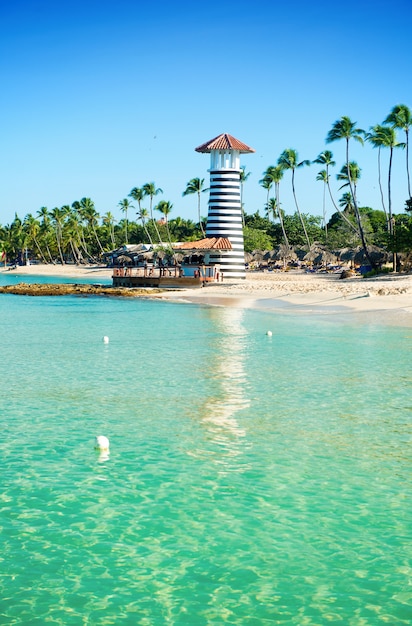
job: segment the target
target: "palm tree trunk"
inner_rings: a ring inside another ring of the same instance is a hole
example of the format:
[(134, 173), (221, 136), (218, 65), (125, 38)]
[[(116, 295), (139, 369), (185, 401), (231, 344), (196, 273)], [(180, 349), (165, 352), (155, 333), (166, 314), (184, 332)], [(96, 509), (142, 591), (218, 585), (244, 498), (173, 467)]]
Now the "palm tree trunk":
[(386, 218), (388, 224), (388, 228), (389, 230), (389, 225), (387, 213), (384, 201), (384, 196), (382, 187), (381, 174), (381, 146), (379, 146), (378, 149), (378, 177), (381, 200), (382, 205)]
[(360, 235), (359, 231), (346, 216), (335, 203), (331, 190), (329, 181), (329, 177), (328, 180), (328, 184), (327, 182), (330, 197), (334, 207), (341, 217), (358, 237), (360, 237)]
[(153, 217), (152, 205), (153, 203), (153, 196), (150, 196), (150, 215), (159, 241), (160, 245), (163, 245), (161, 238), (160, 233), (158, 229), (156, 221)]
[(405, 129), (406, 139), (406, 165), (407, 173), (408, 189), (409, 199), (411, 196), (410, 178), (409, 169), (409, 132), (408, 128)]
[(147, 236), (150, 243), (153, 248), (153, 242), (151, 238), (150, 234), (147, 228), (145, 221), (142, 218), (142, 224)]
[[(390, 153), (388, 175), (388, 200), (389, 222), (389, 232), (391, 239), (392, 247), (394, 247), (394, 238), (393, 240), (394, 232), (392, 211), (391, 192), (391, 175), (393, 155), (393, 148), (391, 145), (390, 149)], [(393, 271), (396, 272), (397, 264), (397, 258), (396, 253), (393, 249)]]
[(292, 186), (293, 194), (297, 211), (300, 219), (301, 223), (309, 249), (310, 249), (311, 245), (310, 242), (304, 222), (298, 204), (295, 191), (294, 178), (295, 169), (292, 169)]
[(360, 236), (363, 249), (368, 262), (372, 268), (376, 267), (369, 254), (367, 247), (365, 236), (357, 203), (356, 197), (356, 193), (354, 189), (353, 182), (350, 175), (349, 158), (349, 137), (346, 140), (346, 162), (347, 172), (350, 190), (352, 196), (356, 218), (357, 220)]
[(45, 264), (49, 264), (48, 263), (44, 255), (38, 242), (36, 237), (33, 237), (35, 243), (43, 261)]
[(279, 221), (280, 221), (283, 237), (285, 241), (286, 246), (289, 248), (289, 243), (284, 225), (283, 217), (281, 212), (279, 196), (280, 196), (279, 191), (279, 183), (275, 183), (275, 192), (276, 202), (278, 209)]
[(325, 238), (327, 242), (327, 237), (328, 233), (327, 233), (326, 214), (326, 184), (324, 184), (323, 193), (323, 220), (325, 232)]

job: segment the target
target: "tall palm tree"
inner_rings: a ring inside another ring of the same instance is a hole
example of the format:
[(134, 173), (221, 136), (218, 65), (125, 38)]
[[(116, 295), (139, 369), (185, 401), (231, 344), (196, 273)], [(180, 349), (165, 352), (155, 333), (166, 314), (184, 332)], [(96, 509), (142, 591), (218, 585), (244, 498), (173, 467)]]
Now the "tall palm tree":
[(327, 170), (325, 169), (319, 172), (316, 177), (316, 180), (322, 181), (324, 183), (323, 188), (323, 224), (325, 231), (325, 237), (327, 241), (327, 235), (326, 210), (326, 189), (328, 185), (329, 180), (329, 176)]
[(38, 251), (43, 262), (47, 264), (47, 261), (44, 255), (38, 240), (37, 236), (39, 235), (41, 227), (40, 224), (32, 214), (27, 214), (24, 220), (23, 224), (23, 228), (26, 230), (29, 240), (33, 241)]
[(278, 218), (281, 226), (282, 233), (286, 246), (289, 247), (289, 243), (285, 228), (284, 226), (283, 213), (277, 198), (270, 198), (268, 203), (266, 206), (266, 210), (269, 218), (271, 215), (273, 219)]
[(349, 212), (354, 212), (354, 206), (352, 196), (350, 192), (345, 192), (339, 200), (339, 204), (343, 209), (345, 211)]
[(351, 139), (363, 144), (364, 140), (365, 131), (356, 127), (356, 122), (354, 122), (347, 116), (343, 116), (333, 124), (332, 128), (328, 133), (326, 140), (327, 144), (342, 139), (346, 142), (346, 169), (350, 191), (353, 201), (355, 214), (361, 240), (365, 255), (369, 263), (374, 268), (375, 264), (371, 258), (368, 251), (364, 231), (353, 185), (350, 174), (349, 162), (349, 143)]
[(305, 236), (309, 250), (311, 245), (305, 225), (297, 200), (295, 188), (295, 170), (302, 167), (306, 165), (309, 166), (311, 161), (305, 160), (299, 162), (298, 155), (297, 151), (293, 149), (289, 148), (284, 150), (281, 154), (278, 160), (278, 165), (280, 165), (283, 170), (290, 170), (292, 173), (292, 188), (295, 204), (299, 217)]
[(313, 162), (314, 163), (324, 165), (325, 169), (326, 175), (319, 173), (317, 179), (318, 180), (324, 180), (328, 188), (330, 198), (335, 209), (339, 213), (342, 218), (353, 231), (360, 237), (358, 230), (342, 211), (336, 203), (332, 194), (330, 183), (330, 178), (329, 167), (333, 167), (337, 164), (333, 159), (333, 153), (328, 150), (323, 150)]
[(85, 197), (80, 200), (80, 206), (81, 214), (83, 218), (91, 229), (93, 233), (101, 253), (105, 252), (104, 251), (99, 238), (96, 228), (98, 221), (99, 217), (99, 213), (96, 211), (94, 203), (90, 198)]
[(169, 242), (170, 246), (172, 246), (169, 229), (168, 222), (168, 216), (173, 208), (173, 204), (169, 201), (161, 200), (154, 208), (158, 211), (164, 216), (166, 229)]
[(134, 208), (134, 207), (127, 198), (125, 198), (118, 203), (118, 205), (123, 213), (125, 213), (125, 240), (126, 246), (128, 243), (128, 213), (129, 209)]
[(407, 178), (409, 199), (411, 196), (411, 190), (409, 168), (409, 129), (412, 123), (412, 112), (405, 104), (400, 104), (394, 106), (389, 114), (384, 121), (384, 124), (391, 124), (394, 128), (404, 130), (406, 139), (405, 143), (406, 147), (406, 162)]
[(78, 265), (81, 263), (82, 259), (81, 243), (79, 231), (79, 227), (78, 216), (76, 212), (69, 207), (68, 206), (69, 210), (65, 224), (64, 229), (72, 254), (75, 263)]
[(192, 178), (187, 184), (186, 188), (182, 195), (184, 196), (193, 194), (197, 194), (198, 204), (197, 211), (198, 209), (198, 218), (199, 224), (203, 237), (205, 236), (205, 232), (203, 226), (201, 218), (201, 212), (200, 208), (201, 204), (201, 193), (207, 191), (204, 187), (204, 179), (196, 178)]
[(114, 225), (116, 221), (113, 214), (111, 212), (107, 212), (102, 218), (103, 224), (108, 228), (111, 244), (113, 249), (116, 248), (116, 245), (114, 233)]
[(81, 249), (82, 249), (86, 259), (92, 258), (94, 262), (98, 260), (93, 257), (93, 253), (89, 251), (86, 240), (85, 233), (85, 227), (83, 222), (86, 222), (86, 218), (85, 218), (82, 205), (80, 201), (75, 201), (72, 203), (72, 207), (74, 219), (77, 224), (78, 237), (80, 244)]
[(143, 188), (134, 187), (128, 195), (138, 203), (138, 211), (142, 210), (141, 209), (141, 203), (144, 199), (145, 195)]
[(41, 227), (41, 235), (42, 243), (44, 243), (49, 259), (52, 264), (56, 264), (54, 260), (49, 247), (49, 243), (51, 232), (51, 228), (50, 215), (47, 207), (43, 206), (37, 211), (37, 215), (42, 219), (40, 229)]
[(267, 206), (269, 202), (269, 197), (270, 191), (274, 184), (273, 178), (268, 175), (266, 170), (262, 179), (260, 181), (259, 179), (259, 184), (266, 190), (267, 194), (266, 202), (265, 206)]
[[(346, 164), (342, 166), (341, 171), (336, 175), (337, 181), (345, 181), (343, 185), (339, 189), (349, 186), (352, 184), (353, 188), (353, 194), (355, 203), (357, 199), (357, 186), (361, 176), (361, 169), (355, 161), (351, 161), (348, 168)], [(349, 175), (347, 174), (349, 169)]]
[(153, 198), (160, 193), (163, 193), (163, 190), (160, 188), (156, 188), (155, 183), (151, 182), (152, 183), (147, 183), (143, 185), (144, 196), (149, 196), (150, 200), (149, 210), (150, 212), (150, 217), (153, 222), (154, 227), (159, 240), (159, 243), (162, 244), (161, 237), (157, 225), (156, 221), (153, 217)]
[(146, 208), (140, 208), (140, 209), (137, 214), (137, 217), (142, 223), (143, 228), (145, 232), (152, 247), (153, 247), (153, 242), (149, 232), (146, 225), (146, 222), (149, 218), (149, 214)]
[[(389, 233), (393, 234), (392, 198), (391, 197), (391, 177), (393, 157), (393, 150), (396, 148), (405, 148), (406, 144), (402, 142), (397, 142), (395, 126), (389, 126), (377, 125), (371, 128), (371, 132), (366, 135), (367, 140), (375, 147), (378, 147), (378, 156), (382, 147), (389, 148), (390, 152), (388, 171), (388, 216), (385, 209), (385, 214), (387, 217)], [(381, 188), (381, 194), (383, 194)]]
[(51, 218), (54, 225), (56, 241), (60, 259), (62, 265), (65, 264), (63, 252), (63, 225), (66, 212), (62, 209), (55, 207), (50, 213)]
[(267, 191), (267, 201), (266, 206), (269, 206), (270, 201), (269, 198), (269, 193), (273, 185), (275, 185), (275, 199), (276, 207), (278, 207), (277, 215), (279, 219), (283, 235), (286, 245), (289, 246), (289, 242), (286, 233), (283, 217), (283, 212), (280, 208), (280, 183), (283, 177), (284, 171), (283, 167), (279, 165), (274, 166), (272, 165), (267, 167), (264, 173), (264, 178), (259, 182)]
[(386, 218), (388, 221), (387, 211), (384, 199), (381, 176), (381, 149), (386, 143), (385, 131), (388, 128), (378, 124), (370, 128), (370, 132), (366, 133), (366, 139), (374, 148), (378, 148), (378, 182), (380, 191), (382, 208), (383, 208)]

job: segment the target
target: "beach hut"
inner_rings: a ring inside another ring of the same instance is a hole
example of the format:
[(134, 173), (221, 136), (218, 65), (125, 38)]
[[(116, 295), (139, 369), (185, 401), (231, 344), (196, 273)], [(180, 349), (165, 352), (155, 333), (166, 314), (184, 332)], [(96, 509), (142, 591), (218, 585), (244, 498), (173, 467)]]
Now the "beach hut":
[(173, 251), (184, 255), (181, 264), (182, 273), (186, 276), (196, 276), (200, 268), (213, 268), (212, 272), (208, 270), (206, 272), (209, 277), (213, 276), (216, 280), (220, 280), (219, 276), (222, 274), (220, 263), (216, 263), (216, 256), (220, 259), (224, 259), (226, 255), (230, 254), (233, 250), (231, 242), (228, 238), (220, 237), (215, 237), (209, 238), (207, 237), (201, 240), (181, 243), (173, 245)]

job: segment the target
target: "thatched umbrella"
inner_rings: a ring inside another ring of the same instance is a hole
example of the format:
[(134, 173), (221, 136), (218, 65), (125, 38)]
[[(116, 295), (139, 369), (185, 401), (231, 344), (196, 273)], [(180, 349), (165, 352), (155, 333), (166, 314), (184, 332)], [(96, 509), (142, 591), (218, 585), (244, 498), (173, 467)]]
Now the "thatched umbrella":
[(289, 246), (285, 244), (281, 244), (272, 252), (272, 258), (276, 260), (281, 260), (284, 262), (297, 260), (297, 256), (295, 250)]
[(347, 262), (349, 261), (353, 261), (355, 255), (357, 251), (357, 249), (349, 248), (343, 248), (337, 251), (336, 252), (337, 256), (339, 260)]
[(304, 260), (312, 263), (316, 265), (326, 265), (336, 263), (337, 259), (337, 255), (324, 248), (316, 247), (312, 249), (305, 255)]
[(132, 260), (130, 256), (124, 254), (117, 257), (116, 262), (121, 265), (128, 264), (132, 262)]
[(264, 258), (265, 251), (263, 251), (258, 249), (253, 251), (252, 252), (253, 260), (259, 263), (263, 261), (263, 256)]
[(387, 262), (389, 259), (389, 253), (384, 249), (378, 246), (372, 245), (368, 245), (367, 250), (369, 258), (367, 258), (366, 253), (363, 247), (359, 246), (356, 251), (354, 255), (353, 259), (355, 263), (360, 265), (364, 263), (369, 263), (369, 259), (372, 263), (381, 264)]
[(296, 257), (298, 260), (303, 261), (305, 256), (308, 252), (308, 249), (302, 248), (303, 247), (294, 246), (293, 249), (296, 255)]

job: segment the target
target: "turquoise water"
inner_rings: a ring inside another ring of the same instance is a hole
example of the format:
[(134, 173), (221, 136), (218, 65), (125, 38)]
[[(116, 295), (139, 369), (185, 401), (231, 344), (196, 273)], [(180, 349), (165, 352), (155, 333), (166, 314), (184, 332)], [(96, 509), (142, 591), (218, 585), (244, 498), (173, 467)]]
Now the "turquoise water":
[[(411, 386), (410, 350), (412, 329), (351, 323), (326, 316), (283, 314), (137, 299), (2, 296), (0, 300), (2, 361), (0, 413), (1, 428), (0, 519), (2, 546), (0, 554), (0, 624), (108, 625), (113, 624), (170, 625), (275, 624), (308, 625), (341, 624), (349, 626), (412, 623)], [(94, 450), (94, 436), (106, 434), (111, 442), (109, 459)]]

